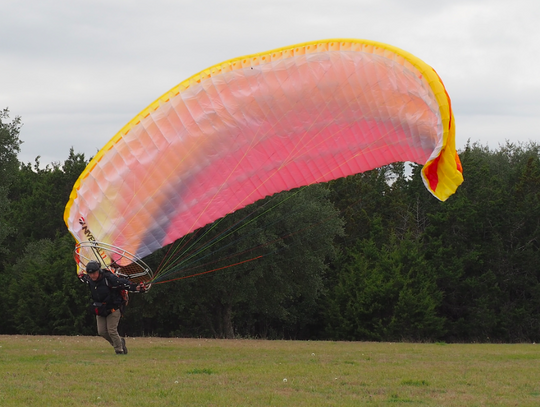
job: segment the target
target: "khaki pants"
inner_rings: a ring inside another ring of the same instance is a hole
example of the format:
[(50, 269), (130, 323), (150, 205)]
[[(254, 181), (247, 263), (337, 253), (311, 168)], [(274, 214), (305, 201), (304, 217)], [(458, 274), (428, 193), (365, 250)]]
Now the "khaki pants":
[(121, 313), (119, 310), (115, 310), (115, 311), (106, 317), (96, 316), (97, 324), (98, 335), (102, 336), (106, 340), (114, 347), (115, 351), (119, 352), (123, 350), (121, 338), (118, 333), (118, 325), (121, 317)]

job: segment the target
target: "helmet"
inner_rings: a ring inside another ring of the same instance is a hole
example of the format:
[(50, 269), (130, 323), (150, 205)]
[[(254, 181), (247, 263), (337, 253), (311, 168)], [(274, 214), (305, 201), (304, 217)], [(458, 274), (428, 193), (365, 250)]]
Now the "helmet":
[(96, 261), (92, 261), (94, 260), (90, 261), (86, 264), (86, 272), (88, 273), (92, 273), (97, 271), (101, 268), (99, 263)]

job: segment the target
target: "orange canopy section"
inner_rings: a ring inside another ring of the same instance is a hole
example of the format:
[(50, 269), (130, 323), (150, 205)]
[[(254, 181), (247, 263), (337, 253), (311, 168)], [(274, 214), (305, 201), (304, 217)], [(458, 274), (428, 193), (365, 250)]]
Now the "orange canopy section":
[(153, 102), (118, 132), (91, 161), (76, 183), (65, 211), (65, 222), (77, 241), (94, 240), (126, 249), (140, 258), (211, 222), (266, 196), (285, 190), (355, 174), (398, 161), (410, 161), (425, 165), (422, 172), (425, 185), (432, 194), (445, 201), (463, 181), (461, 167), (455, 148), (455, 131), (450, 99), (441, 80), (433, 69), (416, 57), (393, 46), (366, 40), (334, 39), (306, 43), (234, 59), (213, 66), (180, 83)]

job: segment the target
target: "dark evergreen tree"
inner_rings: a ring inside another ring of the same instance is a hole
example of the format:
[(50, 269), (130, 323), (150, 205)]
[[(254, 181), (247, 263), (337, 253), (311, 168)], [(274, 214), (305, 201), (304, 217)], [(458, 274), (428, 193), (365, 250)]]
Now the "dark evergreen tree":
[(540, 262), (538, 247), (538, 164), (539, 157), (538, 146), (534, 144), (519, 146), (508, 144), (495, 151), (473, 143), (461, 155), (466, 180), (454, 196), (444, 203), (425, 200), (421, 207), (429, 221), (425, 230), (426, 258), (436, 270), (438, 277), (438, 285), (444, 296), (439, 313), (447, 319), (447, 340), (472, 341), (511, 341), (538, 340), (539, 330), (539, 285), (537, 268), (532, 264)]
[(13, 234), (16, 230), (16, 224), (9, 218), (9, 192), (17, 176), (17, 172), (19, 164), (17, 157), (22, 142), (19, 137), (21, 125), (21, 119), (18, 117), (9, 122), (9, 110), (5, 109), (0, 112), (0, 275), (4, 269), (6, 258), (9, 252), (5, 244), (7, 237)]
[(39, 156), (33, 165), (29, 164), (22, 164), (10, 190), (9, 196), (12, 203), (9, 215), (12, 220), (17, 226), (17, 232), (7, 245), (12, 255), (9, 262), (14, 262), (24, 251), (26, 246), (30, 243), (45, 239), (54, 240), (57, 235), (68, 234), (63, 218), (64, 209), (75, 182), (87, 164), (83, 154), (76, 154), (71, 148), (68, 159), (61, 165), (57, 162), (40, 169)]
[(378, 248), (373, 238), (360, 240), (354, 249), (350, 249), (342, 256), (338, 281), (329, 297), (327, 305), (326, 319), (328, 323), (326, 330), (328, 337), (336, 339), (358, 340), (432, 340), (441, 338), (444, 333), (444, 320), (437, 312), (443, 297), (436, 284), (436, 273), (422, 255), (423, 245), (409, 236), (399, 239), (394, 235), (389, 242)]
[(87, 311), (89, 303), (89, 295), (87, 286), (77, 281), (72, 255), (73, 249), (73, 239), (66, 234), (51, 241), (46, 239), (30, 243), (24, 253), (13, 266), (9, 267), (7, 281), (6, 299), (10, 312), (4, 314), (1, 324), (3, 333), (37, 334), (50, 335), (56, 334), (63, 335), (86, 334), (92, 333), (94, 324), (90, 315)]

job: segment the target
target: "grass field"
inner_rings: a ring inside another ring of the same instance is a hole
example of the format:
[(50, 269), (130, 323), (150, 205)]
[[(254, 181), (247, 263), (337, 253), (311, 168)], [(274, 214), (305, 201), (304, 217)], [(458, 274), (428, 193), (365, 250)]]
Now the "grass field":
[(540, 406), (540, 348), (533, 344), (437, 344), (228, 340), (146, 338), (126, 338), (129, 355), (115, 355), (113, 350), (103, 339), (96, 337), (0, 336), (0, 406), (302, 406), (491, 406)]

